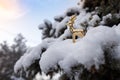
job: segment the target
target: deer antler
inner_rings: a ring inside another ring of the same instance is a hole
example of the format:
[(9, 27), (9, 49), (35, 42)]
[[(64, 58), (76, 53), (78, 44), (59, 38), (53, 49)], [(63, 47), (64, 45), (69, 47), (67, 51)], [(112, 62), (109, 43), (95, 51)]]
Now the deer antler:
[(72, 15), (74, 16), (71, 16), (69, 22), (68, 20), (67, 26), (73, 26), (74, 22), (76, 19), (76, 15)]
[(75, 21), (76, 17), (76, 15), (72, 15), (74, 16), (71, 16), (70, 21)]

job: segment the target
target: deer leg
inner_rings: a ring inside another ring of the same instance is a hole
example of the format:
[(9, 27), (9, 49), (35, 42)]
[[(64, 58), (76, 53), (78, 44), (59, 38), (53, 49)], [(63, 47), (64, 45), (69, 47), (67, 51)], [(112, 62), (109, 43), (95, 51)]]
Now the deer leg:
[(75, 39), (76, 35), (73, 33), (72, 35), (73, 39), (73, 43), (77, 42), (76, 41)]
[(85, 35), (81, 34), (80, 33), (81, 37), (81, 38)]
[(85, 32), (83, 31), (80, 32), (84, 35), (82, 36), (85, 36)]
[(82, 34), (82, 37), (86, 36), (85, 35), (83, 31), (81, 34)]
[(80, 31), (78, 36), (81, 38), (84, 37), (84, 33), (83, 35)]

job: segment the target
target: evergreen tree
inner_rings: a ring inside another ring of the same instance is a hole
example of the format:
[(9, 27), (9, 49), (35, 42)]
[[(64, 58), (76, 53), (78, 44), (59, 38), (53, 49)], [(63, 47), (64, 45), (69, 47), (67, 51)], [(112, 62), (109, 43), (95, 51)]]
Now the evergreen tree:
[[(120, 80), (120, 54), (119, 50), (120, 50), (119, 44), (120, 30), (120, 1), (118, 0), (81, 0), (83, 5), (82, 7), (77, 7), (68, 9), (64, 14), (57, 16), (55, 16), (54, 21), (55, 19), (54, 23), (49, 22), (51, 21), (45, 20), (44, 23), (39, 25), (39, 29), (43, 31), (42, 34), (43, 42), (39, 45), (29, 50), (17, 61), (15, 65), (14, 70), (16, 73), (21, 73), (21, 71), (23, 71), (29, 74), (32, 74), (34, 77), (37, 73), (41, 73), (43, 72), (47, 74), (45, 75), (50, 75), (51, 79), (56, 73), (60, 73), (61, 75), (58, 80)], [(86, 34), (84, 38), (83, 39), (79, 38), (75, 38), (79, 40), (75, 44), (71, 42), (72, 36), (69, 29), (66, 25), (72, 15), (76, 15), (77, 17), (74, 24), (74, 28), (80, 28), (84, 30)]]
[(26, 41), (24, 37), (23, 38), (22, 34), (18, 34), (14, 39), (14, 44), (11, 46), (13, 51), (16, 53), (25, 53), (26, 49), (27, 49), (26, 46)]
[(26, 43), (23, 39), (24, 39), (22, 35), (20, 34), (19, 33), (15, 39), (14, 38), (15, 43), (10, 46), (5, 40), (2, 44), (1, 42), (0, 49), (0, 80), (14, 80), (22, 78), (21, 79), (27, 78), (25, 77), (23, 78), (18, 76), (18, 75), (14, 73), (14, 68), (13, 70), (15, 62), (24, 54), (27, 48)]

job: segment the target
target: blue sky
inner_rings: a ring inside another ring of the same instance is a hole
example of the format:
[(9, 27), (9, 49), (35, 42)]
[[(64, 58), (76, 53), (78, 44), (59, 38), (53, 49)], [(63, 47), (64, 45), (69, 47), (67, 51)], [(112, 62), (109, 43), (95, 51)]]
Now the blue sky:
[[(0, 20), (1, 21), (0, 26), (0, 37), (1, 35), (0, 42), (2, 42), (4, 40), (9, 41), (7, 42), (11, 43), (13, 39), (16, 35), (18, 33), (22, 33), (24, 37), (28, 40), (28, 45), (34, 46), (35, 45), (39, 44), (41, 41), (41, 32), (38, 28), (38, 25), (43, 22), (44, 19), (47, 19), (53, 21), (53, 17), (57, 15), (62, 14), (67, 8), (75, 6), (79, 0), (17, 0), (19, 1), (15, 0), (11, 0), (14, 2), (9, 4), (16, 4), (15, 9), (16, 11), (17, 12), (13, 15), (12, 16), (12, 18), (9, 16), (10, 18), (5, 20), (3, 16), (4, 22), (3, 20)], [(6, 5), (6, 2), (10, 3), (10, 0), (4, 0), (6, 1), (5, 3)], [(14, 10), (13, 8), (13, 12), (15, 12)], [(16, 18), (12, 19), (13, 17), (14, 17)], [(8, 14), (10, 12), (9, 10)], [(18, 1), (16, 2), (13, 1)], [(17, 15), (18, 14), (20, 15)]]

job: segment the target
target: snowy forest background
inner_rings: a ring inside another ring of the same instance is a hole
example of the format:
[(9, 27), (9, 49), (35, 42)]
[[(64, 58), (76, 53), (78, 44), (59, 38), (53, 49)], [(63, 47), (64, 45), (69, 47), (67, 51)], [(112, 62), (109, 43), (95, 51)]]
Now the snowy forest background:
[[(22, 34), (18, 34), (14, 39), (14, 43), (10, 45), (7, 43), (7, 41), (2, 42), (4, 43), (0, 43), (0, 80), (19, 80), (17, 78), (17, 74), (14, 73), (14, 65), (17, 60), (26, 52), (27, 48), (26, 41), (24, 37), (23, 38)], [(20, 79), (19, 76), (18, 78)]]
[[(37, 74), (44, 75), (44, 74), (48, 75), (50, 79), (46, 79), (49, 80), (54, 80), (53, 78), (58, 74), (59, 74), (59, 78), (55, 80), (120, 80), (120, 26), (120, 1), (118, 0), (80, 0), (77, 7), (72, 7), (66, 10), (66, 12), (54, 17), (54, 22), (52, 22), (48, 20), (44, 20), (44, 22), (43, 23), (39, 25), (39, 29), (42, 30), (42, 43), (37, 46), (31, 48), (26, 46), (26, 41), (22, 35), (20, 33), (14, 40), (14, 44), (13, 44), (9, 46), (7, 42), (1, 43), (0, 48), (0, 80), (33, 80), (36, 75)], [(76, 19), (74, 24), (74, 28), (78, 29), (79, 28), (84, 30), (86, 34), (83, 38), (80, 38), (76, 37), (77, 40), (75, 44), (72, 41), (72, 34), (70, 31), (68, 26), (66, 25), (72, 15), (77, 15), (77, 19)], [(41, 78), (40, 80), (47, 80), (42, 78)], [(14, 67), (14, 72), (13, 70)]]

